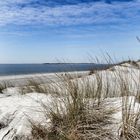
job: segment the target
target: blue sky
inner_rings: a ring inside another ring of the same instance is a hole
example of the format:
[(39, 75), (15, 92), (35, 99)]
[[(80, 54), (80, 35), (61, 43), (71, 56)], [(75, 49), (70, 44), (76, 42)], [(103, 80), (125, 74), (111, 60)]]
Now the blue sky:
[(72, 62), (89, 62), (89, 55), (97, 56), (102, 59), (102, 54), (107, 52), (114, 58), (118, 60), (131, 58), (136, 59), (140, 59), (140, 43), (136, 40), (136, 36), (140, 36), (140, 0), (0, 0), (0, 63), (33, 63), (56, 62), (59, 60), (63, 61)]

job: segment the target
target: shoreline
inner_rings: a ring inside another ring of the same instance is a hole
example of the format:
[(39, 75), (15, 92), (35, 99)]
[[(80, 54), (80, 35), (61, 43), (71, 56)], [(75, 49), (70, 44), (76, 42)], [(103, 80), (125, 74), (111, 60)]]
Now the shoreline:
[[(24, 86), (27, 82), (28, 80), (32, 79), (40, 81), (43, 80), (43, 82), (48, 83), (50, 83), (50, 81), (54, 81), (58, 80), (57, 75), (57, 74), (59, 75), (67, 73), (65, 72), (59, 72), (55, 73), (44, 73), (28, 74), (14, 75), (0, 76), (0, 83), (4, 82), (7, 83), (11, 83), (15, 85), (13, 86)], [(88, 75), (89, 71), (75, 71), (71, 72), (66, 72), (73, 75), (84, 76)]]

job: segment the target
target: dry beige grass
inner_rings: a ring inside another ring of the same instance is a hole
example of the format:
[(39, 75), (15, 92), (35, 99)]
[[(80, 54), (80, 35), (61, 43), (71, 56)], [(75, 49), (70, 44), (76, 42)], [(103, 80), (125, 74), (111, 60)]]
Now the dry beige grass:
[(10, 87), (14, 87), (14, 86), (11, 82), (3, 81), (0, 83), (0, 93), (3, 93), (3, 90), (9, 88)]
[[(114, 70), (110, 73), (113, 73), (111, 78), (116, 79), (110, 84), (110, 78), (107, 73), (100, 74), (100, 72), (92, 73), (94, 80), (91, 81), (90, 77), (80, 77), (77, 75), (71, 75), (68, 73), (60, 75), (57, 75), (61, 82), (52, 83), (47, 85), (41, 84), (33, 79), (29, 80), (27, 86), (23, 87), (22, 91), (24, 94), (32, 92), (45, 93), (55, 95), (56, 99), (53, 103), (52, 108), (48, 108), (45, 104), (41, 104), (44, 109), (44, 114), (50, 117), (51, 125), (48, 129), (45, 125), (37, 124), (31, 121), (32, 133), (33, 140), (140, 140), (140, 111), (138, 107), (136, 111), (136, 105), (139, 101), (140, 97), (140, 93), (139, 86), (140, 81), (135, 80), (135, 76), (140, 77), (140, 75), (136, 75), (133, 71), (129, 73), (124, 76), (121, 70), (116, 71)], [(117, 110), (103, 106), (104, 99), (109, 97), (122, 97), (122, 122), (120, 126), (118, 132), (118, 136), (113, 134), (111, 128), (106, 126), (113, 125), (112, 116)], [(0, 90), (8, 87), (4, 85), (0, 86)], [(131, 80), (133, 80), (135, 84), (132, 86)], [(130, 96), (133, 96), (135, 100), (131, 100)]]
[[(92, 84), (90, 79), (84, 79), (76, 77), (74, 79), (67, 73), (58, 77), (62, 82), (54, 84), (57, 87), (49, 93), (57, 93), (59, 100), (55, 100), (55, 108), (52, 108), (49, 113), (51, 120), (52, 125), (48, 131), (45, 131), (48, 140), (54, 139), (55, 140), (113, 140), (139, 140), (140, 137), (139, 117), (140, 113), (138, 109), (136, 113), (134, 112), (137, 99), (132, 103), (128, 104), (129, 97), (133, 95), (136, 99), (139, 98), (139, 88), (137, 88), (136, 95), (130, 91), (131, 83), (128, 83), (127, 75), (123, 77), (121, 71), (112, 71), (118, 80), (115, 81), (116, 88), (112, 89), (108, 76), (106, 74), (106, 83), (103, 83), (103, 76), (99, 74), (94, 72), (95, 80)], [(105, 127), (107, 125), (112, 124), (111, 117), (116, 110), (109, 109), (102, 105), (105, 98), (112, 97), (116, 97), (117, 95), (122, 97), (122, 123), (118, 131), (118, 136), (114, 136), (112, 132), (111, 128)], [(134, 77), (131, 77), (131, 80), (134, 80)], [(39, 125), (39, 132), (41, 127)], [(136, 85), (138, 86), (137, 80)], [(119, 91), (118, 89), (119, 86)]]
[[(50, 136), (51, 137), (55, 140), (91, 140), (93, 139), (98, 140), (107, 139), (114, 140), (114, 139), (111, 133), (111, 128), (109, 131), (109, 128), (105, 128), (105, 126), (111, 123), (111, 115), (113, 114), (114, 110), (106, 108), (102, 106), (102, 97), (101, 92), (102, 94), (102, 88), (101, 77), (98, 75), (96, 75), (96, 80), (98, 84), (94, 85), (94, 82), (91, 86), (90, 81), (91, 80), (82, 80), (78, 78), (73, 80), (73, 79), (70, 74), (66, 74), (58, 77), (61, 78), (63, 82), (58, 83), (56, 84), (57, 88), (54, 89), (58, 90), (53, 92), (58, 94), (59, 99), (55, 101), (55, 107), (53, 107), (48, 113), (48, 109), (49, 108), (44, 105), (43, 106), (45, 111), (43, 112), (49, 114), (51, 121), (52, 124), (49, 130), (44, 132), (46, 132), (47, 139), (51, 140)], [(37, 136), (35, 137), (38, 137), (38, 132), (39, 132), (43, 133), (45, 128), (43, 128), (38, 124), (36, 125), (32, 125), (33, 127), (33, 132), (36, 132)], [(44, 138), (44, 133), (40, 135)], [(40, 130), (41, 127), (42, 131)]]
[[(32, 93), (32, 92), (43, 93), (48, 93), (48, 88), (47, 84), (42, 84), (36, 80), (32, 79), (30, 79), (29, 81), (28, 79), (26, 86), (20, 87), (20, 90), (21, 94)], [(41, 81), (41, 79), (38, 80)]]

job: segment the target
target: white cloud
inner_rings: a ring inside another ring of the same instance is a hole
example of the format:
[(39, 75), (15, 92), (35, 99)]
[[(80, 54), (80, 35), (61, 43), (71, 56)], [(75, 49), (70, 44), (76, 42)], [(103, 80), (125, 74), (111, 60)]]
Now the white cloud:
[[(19, 25), (43, 24), (46, 25), (69, 25), (90, 24), (111, 24), (116, 23), (114, 24), (120, 23), (139, 22), (140, 20), (140, 11), (139, 13), (140, 7), (140, 3), (139, 1), (135, 2), (126, 2), (124, 3), (118, 2), (111, 4), (107, 4), (103, 2), (86, 3), (82, 4), (74, 5), (67, 5), (52, 7), (47, 6), (39, 5), (36, 7), (32, 7), (32, 5), (27, 5), (33, 0), (0, 0), (0, 25), (12, 24)], [(22, 8), (17, 4), (24, 4), (27, 6), (22, 7)]]

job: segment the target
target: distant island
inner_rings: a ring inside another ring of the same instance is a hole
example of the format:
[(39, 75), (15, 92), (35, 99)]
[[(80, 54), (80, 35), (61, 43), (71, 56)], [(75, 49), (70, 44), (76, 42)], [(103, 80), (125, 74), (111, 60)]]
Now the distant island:
[(62, 64), (70, 64), (68, 65), (73, 64), (98, 64), (96, 63), (42, 63), (45, 64), (53, 64), (57, 65)]

